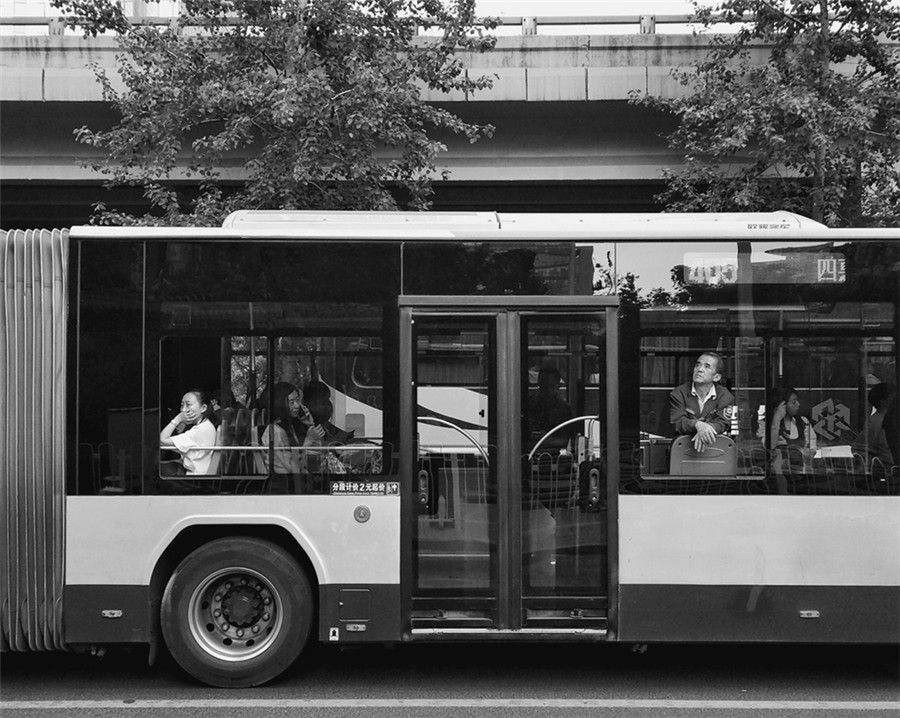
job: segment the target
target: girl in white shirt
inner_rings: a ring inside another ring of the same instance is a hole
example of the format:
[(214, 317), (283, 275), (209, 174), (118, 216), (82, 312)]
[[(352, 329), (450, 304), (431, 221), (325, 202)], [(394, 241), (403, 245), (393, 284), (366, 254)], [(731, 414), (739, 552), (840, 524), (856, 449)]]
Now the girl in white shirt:
[[(216, 442), (216, 420), (212, 403), (203, 391), (194, 389), (185, 393), (182, 399), (180, 413), (160, 431), (160, 448), (175, 450), (181, 455), (184, 468), (187, 475), (200, 475), (209, 474), (214, 453), (212, 449)], [(174, 433), (179, 426), (185, 427), (178, 433)]]

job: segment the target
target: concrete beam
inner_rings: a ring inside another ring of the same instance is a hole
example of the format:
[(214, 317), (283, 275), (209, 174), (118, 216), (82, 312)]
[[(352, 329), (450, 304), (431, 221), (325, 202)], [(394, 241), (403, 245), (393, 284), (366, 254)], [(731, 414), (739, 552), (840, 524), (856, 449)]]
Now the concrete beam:
[[(530, 36), (498, 38), (496, 48), (486, 53), (460, 53), (470, 76), (495, 76), (495, 88), (465, 96), (461, 93), (445, 94), (425, 90), (426, 98), (433, 101), (507, 101), (521, 99), (532, 101), (557, 101), (622, 99), (631, 90), (647, 91), (648, 67), (664, 75), (670, 67), (695, 61), (706, 52), (706, 39), (689, 36), (634, 35), (630, 36)], [(91, 67), (104, 69), (114, 83), (118, 80), (115, 59), (118, 48), (113, 38), (104, 37), (87, 39), (63, 36), (0, 36), (0, 72), (3, 76), (0, 92), (1, 102), (88, 102), (103, 101)], [(606, 80), (613, 84), (608, 91), (601, 87)]]

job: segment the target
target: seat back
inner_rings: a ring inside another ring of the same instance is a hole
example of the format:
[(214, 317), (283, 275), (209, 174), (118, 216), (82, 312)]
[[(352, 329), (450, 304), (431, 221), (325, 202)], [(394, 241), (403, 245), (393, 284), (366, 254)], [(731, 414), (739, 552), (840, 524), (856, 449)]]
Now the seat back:
[[(250, 445), (253, 447), (263, 446), (263, 435), (265, 431), (265, 425), (259, 423), (261, 418), (259, 411), (255, 409), (251, 412), (250, 435)], [(257, 451), (253, 451), (251, 455), (253, 471), (253, 475), (264, 475), (268, 474), (268, 457), (265, 452)]]
[(670, 454), (670, 475), (699, 475), (734, 476), (737, 472), (737, 453), (734, 441), (729, 437), (721, 435), (716, 437), (716, 442), (701, 452), (695, 449), (692, 442), (693, 437), (684, 435), (678, 437), (673, 441)]
[[(209, 475), (220, 475), (220, 466), (222, 462), (222, 458), (223, 450), (219, 449), (215, 449), (212, 453), (209, 469)], [(217, 447), (226, 445), (224, 442), (224, 425), (220, 424), (217, 428), (215, 446)]]

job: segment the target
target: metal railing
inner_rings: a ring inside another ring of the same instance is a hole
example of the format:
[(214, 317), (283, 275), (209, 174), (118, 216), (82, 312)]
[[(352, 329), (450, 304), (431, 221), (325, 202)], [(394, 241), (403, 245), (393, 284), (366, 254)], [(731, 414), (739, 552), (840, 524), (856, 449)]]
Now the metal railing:
[[(697, 18), (694, 14), (669, 14), (665, 15), (645, 14), (592, 16), (501, 16), (496, 18), (499, 28), (508, 29), (521, 28), (521, 35), (539, 35), (542, 28), (559, 28), (564, 27), (579, 28), (578, 34), (585, 32), (580, 28), (634, 28), (635, 34), (655, 34), (659, 25), (687, 26), (699, 24)], [(64, 35), (67, 30), (65, 20), (61, 17), (31, 16), (15, 16), (11, 17), (0, 17), (0, 27), (45, 27), (48, 35)], [(133, 24), (167, 25), (178, 26), (177, 16), (163, 17), (132, 16), (127, 19)]]

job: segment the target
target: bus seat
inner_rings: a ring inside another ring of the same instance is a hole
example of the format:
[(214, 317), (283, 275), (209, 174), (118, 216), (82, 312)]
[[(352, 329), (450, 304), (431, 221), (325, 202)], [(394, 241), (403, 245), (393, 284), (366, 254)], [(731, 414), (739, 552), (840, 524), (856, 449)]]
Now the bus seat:
[(249, 445), (250, 441), (250, 424), (251, 417), (250, 410), (244, 408), (240, 408), (235, 412), (234, 419), (234, 443), (238, 445)]
[[(220, 449), (216, 449), (212, 453), (209, 469), (209, 475), (218, 475), (220, 472), (220, 466), (222, 462), (222, 455), (224, 451)], [(224, 441), (224, 425), (222, 423), (217, 427), (215, 445), (217, 447), (226, 445)]]
[(85, 480), (85, 477), (90, 477), (90, 481), (91, 485), (95, 491), (99, 489), (99, 457), (95, 451), (93, 445), (86, 443), (80, 443), (78, 449), (78, 469), (81, 480)]
[(670, 454), (670, 475), (699, 475), (734, 476), (737, 472), (737, 453), (734, 440), (729, 437), (722, 435), (717, 436), (715, 444), (700, 452), (694, 449), (691, 436), (681, 435), (673, 441)]
[(579, 497), (579, 467), (573, 455), (569, 453), (561, 454), (553, 454), (549, 452), (543, 452), (531, 458), (531, 466), (529, 508), (541, 506), (548, 508), (575, 507)]
[[(264, 425), (258, 424), (259, 418), (259, 413), (255, 408), (251, 413), (250, 440), (250, 446), (255, 447), (262, 446), (262, 436), (264, 432)], [(266, 475), (268, 472), (265, 458), (262, 452), (254, 450), (251, 454), (252, 466), (254, 475)]]

